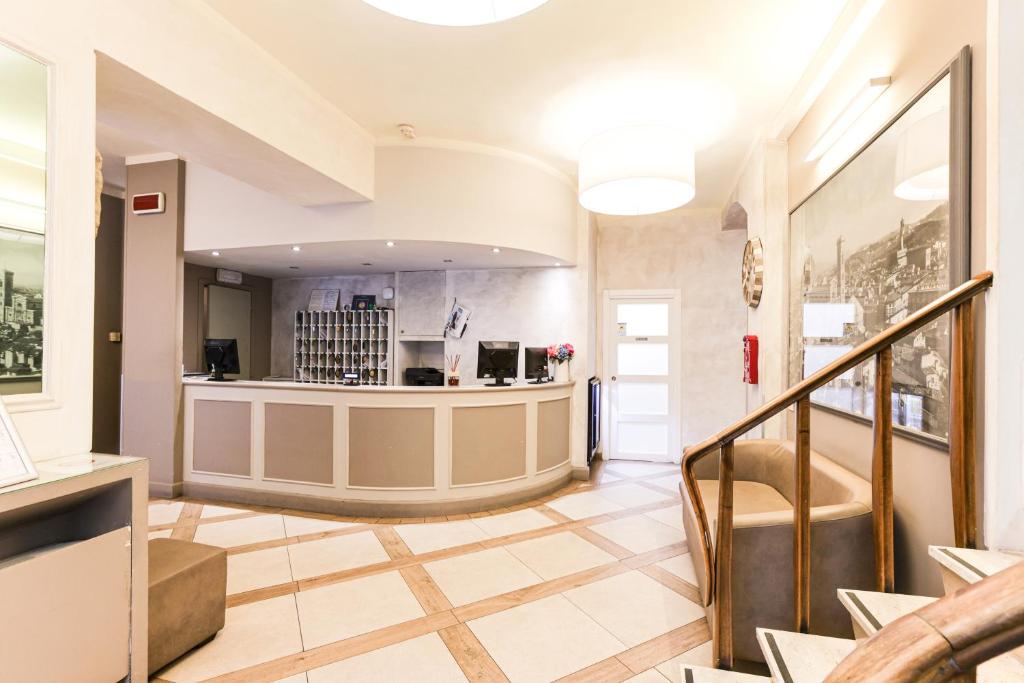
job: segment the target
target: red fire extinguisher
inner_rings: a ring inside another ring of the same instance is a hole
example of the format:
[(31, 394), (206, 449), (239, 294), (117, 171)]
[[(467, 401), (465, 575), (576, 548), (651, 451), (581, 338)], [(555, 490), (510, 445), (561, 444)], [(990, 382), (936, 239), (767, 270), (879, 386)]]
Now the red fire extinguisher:
[(743, 349), (744, 353), (743, 362), (743, 382), (750, 384), (758, 384), (758, 339), (756, 335), (745, 335), (743, 338)]

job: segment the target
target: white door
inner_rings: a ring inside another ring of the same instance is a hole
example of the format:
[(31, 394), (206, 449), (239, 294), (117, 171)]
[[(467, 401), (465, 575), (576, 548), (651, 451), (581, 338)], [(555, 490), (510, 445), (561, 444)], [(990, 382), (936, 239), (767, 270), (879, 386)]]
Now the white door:
[(234, 379), (250, 379), (251, 320), (251, 293), (247, 290), (216, 285), (207, 285), (207, 327), (206, 337), (218, 339), (236, 339), (238, 349), (240, 374), (225, 375)]
[(680, 393), (681, 380), (680, 327), (680, 295), (678, 290), (609, 290), (605, 292), (604, 313), (605, 338), (604, 353), (604, 375), (608, 389), (607, 458), (679, 463), (681, 458)]

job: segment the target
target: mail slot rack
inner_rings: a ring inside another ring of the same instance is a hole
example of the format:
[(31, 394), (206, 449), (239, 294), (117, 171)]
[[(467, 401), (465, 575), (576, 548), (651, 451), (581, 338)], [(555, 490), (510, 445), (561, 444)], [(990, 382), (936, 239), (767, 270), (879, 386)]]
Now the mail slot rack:
[(392, 370), (394, 347), (394, 310), (383, 310), (325, 311), (301, 310), (295, 313), (294, 379), (299, 382), (326, 384), (353, 384), (373, 386), (391, 385), (395, 382)]

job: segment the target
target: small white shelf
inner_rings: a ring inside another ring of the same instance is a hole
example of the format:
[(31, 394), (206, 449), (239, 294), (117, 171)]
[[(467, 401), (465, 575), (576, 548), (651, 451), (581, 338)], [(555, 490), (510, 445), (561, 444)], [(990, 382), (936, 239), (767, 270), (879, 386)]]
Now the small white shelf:
[(386, 386), (394, 384), (394, 311), (386, 309), (367, 311), (296, 311), (295, 318), (293, 378), (296, 382), (318, 384), (346, 384), (345, 374), (355, 373), (358, 378), (348, 381), (365, 386)]

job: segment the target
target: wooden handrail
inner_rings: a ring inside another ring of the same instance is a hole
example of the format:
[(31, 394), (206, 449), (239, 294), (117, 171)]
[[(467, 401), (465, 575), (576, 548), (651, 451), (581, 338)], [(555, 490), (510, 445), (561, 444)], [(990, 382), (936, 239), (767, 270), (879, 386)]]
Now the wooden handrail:
[(887, 625), (861, 644), (834, 669), (826, 679), (826, 683), (850, 683), (864, 681), (876, 683), (909, 683), (921, 681), (937, 682), (970, 677), (977, 666), (1024, 643), (1024, 564), (1018, 564), (930, 604)]
[[(993, 273), (984, 271), (858, 346), (720, 432), (684, 452), (681, 466), (683, 483), (694, 506), (706, 580), (703, 598), (707, 607), (716, 595), (731, 596), (730, 586), (720, 587), (721, 581), (731, 582), (732, 526), (732, 458), (719, 465), (720, 496), (729, 495), (729, 506), (720, 505), (718, 549), (713, 545), (707, 515), (693, 469), (697, 462), (715, 451), (728, 448), (731, 455), (733, 441), (794, 404), (799, 404), (794, 511), (794, 558), (795, 618), (797, 630), (807, 631), (810, 611), (809, 542), (809, 395), (846, 372), (875, 357), (878, 381), (884, 390), (892, 387), (892, 344), (946, 314), (953, 311), (951, 377), (950, 463), (953, 489), (953, 504), (957, 546), (975, 547), (974, 474), (974, 359), (973, 298), (993, 285)], [(880, 590), (893, 590), (892, 481), (892, 453), (891, 395), (886, 390), (884, 399), (876, 400), (873, 459), (873, 509), (877, 584)], [(716, 641), (714, 659), (727, 669), (732, 660), (731, 635), (720, 634)], [(731, 599), (724, 604), (715, 607), (715, 629), (721, 631), (724, 624), (731, 628), (731, 615), (722, 611), (731, 609)], [(719, 642), (730, 651), (720, 651)]]

